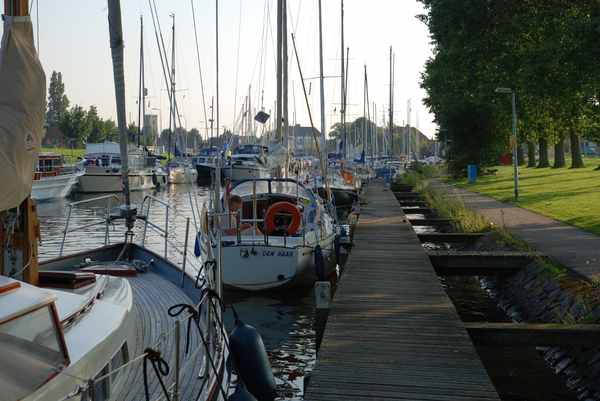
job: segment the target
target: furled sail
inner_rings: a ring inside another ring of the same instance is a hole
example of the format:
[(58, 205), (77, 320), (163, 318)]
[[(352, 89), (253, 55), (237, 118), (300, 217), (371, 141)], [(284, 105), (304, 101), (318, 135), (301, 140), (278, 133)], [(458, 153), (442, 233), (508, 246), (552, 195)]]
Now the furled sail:
[(31, 193), (34, 166), (41, 143), (46, 105), (46, 78), (34, 47), (32, 23), (29, 17), (4, 16), (4, 32), (0, 48), (0, 186), (0, 211), (16, 207)]

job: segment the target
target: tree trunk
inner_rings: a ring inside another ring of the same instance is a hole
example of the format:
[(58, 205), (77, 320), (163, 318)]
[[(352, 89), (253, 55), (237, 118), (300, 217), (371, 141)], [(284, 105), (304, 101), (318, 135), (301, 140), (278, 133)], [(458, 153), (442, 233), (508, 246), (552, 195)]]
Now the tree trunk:
[(528, 160), (527, 167), (536, 167), (536, 162), (535, 145), (533, 141), (529, 141), (527, 142), (527, 146)]
[(555, 157), (554, 158), (554, 163), (553, 168), (562, 168), (566, 166), (565, 155), (564, 142), (564, 138), (562, 135), (554, 146)]
[(576, 133), (574, 129), (570, 129), (570, 135), (571, 153), (572, 159), (571, 164), (571, 168), (583, 168), (584, 166), (580, 143), (580, 138)]
[(517, 146), (517, 151), (518, 165), (522, 166), (525, 165), (525, 154), (524, 149), (521, 143), (520, 142)]
[(546, 138), (544, 137), (540, 137), (538, 141), (539, 149), (539, 161), (538, 168), (546, 168), (550, 166), (549, 162), (548, 151), (548, 142)]

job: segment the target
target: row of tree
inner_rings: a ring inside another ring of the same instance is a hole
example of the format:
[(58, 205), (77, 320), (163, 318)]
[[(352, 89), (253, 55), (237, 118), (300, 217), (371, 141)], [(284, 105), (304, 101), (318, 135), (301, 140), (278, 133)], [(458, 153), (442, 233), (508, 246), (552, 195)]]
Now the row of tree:
[[(64, 145), (69, 147), (80, 148), (86, 143), (96, 143), (106, 141), (118, 141), (119, 136), (118, 129), (114, 120), (100, 117), (96, 106), (90, 106), (87, 110), (78, 105), (71, 106), (65, 91), (62, 73), (54, 71), (51, 76), (48, 92), (48, 97), (46, 119), (46, 126), (59, 128), (64, 136)], [(176, 145), (180, 151), (187, 145), (188, 148), (203, 146), (200, 132), (195, 128), (188, 131), (182, 128), (177, 128), (171, 135), (171, 145), (173, 150)], [(169, 130), (163, 130), (157, 139), (151, 135), (141, 135), (139, 143), (143, 146), (159, 145), (166, 148), (169, 144)], [(137, 143), (139, 130), (137, 124), (131, 123), (128, 127), (128, 138), (131, 143)]]
[[(428, 93), (426, 101), (441, 128), (439, 136), (440, 141), (447, 144), (453, 172), (463, 171), (466, 164), (474, 163), (483, 165), (497, 163), (500, 155), (510, 150), (511, 104), (508, 95), (495, 93), (495, 88), (504, 87), (514, 90), (517, 96), (518, 126), (518, 142), (527, 145), (528, 166), (549, 167), (548, 146), (554, 146), (554, 167), (565, 167), (565, 143), (570, 143), (571, 168), (583, 167), (580, 142), (582, 137), (597, 141), (600, 137), (600, 103), (599, 99), (600, 71), (596, 67), (600, 58), (600, 3), (595, 0), (496, 0), (492, 1), (470, 0), (418, 0), (425, 5), (426, 14), (418, 17), (429, 27), (435, 55), (427, 62), (421, 85)], [(520, 161), (525, 159), (521, 150)]]

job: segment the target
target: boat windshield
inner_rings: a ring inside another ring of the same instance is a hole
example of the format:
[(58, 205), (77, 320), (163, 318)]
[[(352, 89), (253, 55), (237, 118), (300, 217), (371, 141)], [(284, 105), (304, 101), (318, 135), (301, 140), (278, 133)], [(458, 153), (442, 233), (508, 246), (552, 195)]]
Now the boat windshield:
[(3, 400), (12, 401), (20, 400), (32, 393), (57, 374), (68, 362), (55, 312), (52, 308), (53, 304), (49, 304), (4, 322), (0, 324), (0, 385)]
[(239, 184), (232, 190), (232, 194), (240, 196), (242, 198), (252, 196), (254, 192), (253, 183), (256, 182), (256, 194), (263, 194), (267, 193), (275, 195), (280, 195), (290, 197), (297, 197), (309, 200), (313, 200), (314, 196), (311, 192), (297, 183), (292, 181), (276, 181), (258, 180), (256, 181), (246, 181)]

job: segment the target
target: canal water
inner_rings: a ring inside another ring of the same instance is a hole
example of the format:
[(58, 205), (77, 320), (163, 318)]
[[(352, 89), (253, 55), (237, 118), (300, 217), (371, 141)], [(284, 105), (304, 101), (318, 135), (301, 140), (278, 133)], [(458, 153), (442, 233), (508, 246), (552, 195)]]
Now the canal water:
[[(276, 378), (280, 400), (302, 400), (304, 391), (304, 378), (313, 369), (316, 358), (314, 319), (314, 300), (312, 292), (306, 291), (272, 295), (260, 295), (232, 292), (225, 292), (224, 300), (227, 305), (233, 304), (240, 317), (243, 321), (256, 327), (261, 334), (269, 355)], [(168, 203), (172, 208), (169, 218), (169, 259), (181, 264), (182, 254), (173, 250), (172, 243), (176, 243), (182, 250), (185, 236), (186, 218), (190, 218), (190, 240), (188, 246), (188, 258), (194, 258), (194, 224), (189, 192), (196, 194), (191, 199), (201, 207), (204, 202), (208, 203), (209, 189), (188, 185), (170, 185), (159, 191), (132, 192), (132, 203), (140, 204), (145, 196), (149, 195)], [(104, 224), (91, 225), (100, 222), (106, 211), (107, 199), (93, 201), (72, 209), (70, 228), (89, 226), (68, 234), (65, 240), (64, 255), (104, 245), (106, 229)], [(40, 259), (45, 260), (59, 255), (62, 240), (70, 202), (93, 199), (103, 195), (87, 195), (75, 194), (70, 199), (39, 203), (38, 208), (42, 240), (40, 248)], [(146, 246), (162, 255), (164, 251), (164, 240), (156, 233), (148, 231)], [(156, 202), (151, 210), (151, 221), (161, 227), (165, 225), (165, 209)], [(109, 227), (109, 239), (111, 243), (122, 241), (125, 229), (122, 222), (116, 222), (114, 226)], [(233, 323), (232, 313), (228, 310), (226, 316), (226, 324), (231, 327)], [(113, 199), (112, 206), (120, 205), (121, 200)], [(173, 219), (173, 210), (176, 211), (177, 217)], [(136, 235), (141, 235), (141, 231), (138, 227)]]
[[(568, 389), (563, 379), (555, 375), (545, 362), (542, 353), (534, 347), (488, 346), (476, 346), (477, 351), (502, 401), (578, 401), (577, 395)], [(440, 282), (455, 306), (460, 317), (463, 322), (483, 322), (506, 323), (512, 321), (500, 306), (495, 294), (487, 289), (491, 287), (495, 278), (455, 276), (439, 276)], [(440, 250), (460, 250), (460, 248), (435, 244), (424, 244), (425, 249)], [(434, 227), (415, 227), (415, 231), (419, 233), (427, 233), (438, 232)], [(424, 218), (424, 215), (410, 214), (414, 218)]]

